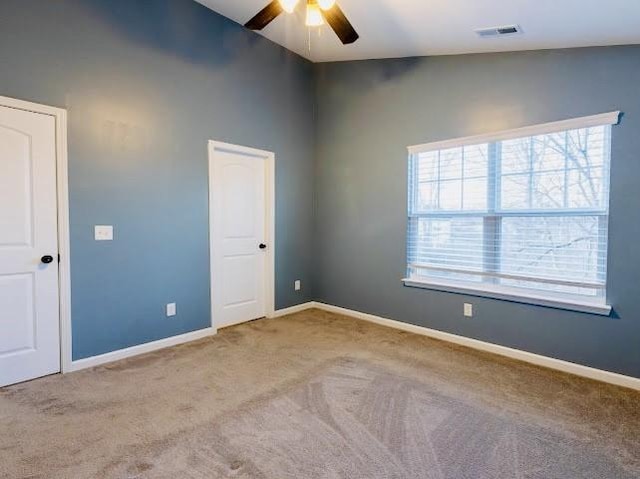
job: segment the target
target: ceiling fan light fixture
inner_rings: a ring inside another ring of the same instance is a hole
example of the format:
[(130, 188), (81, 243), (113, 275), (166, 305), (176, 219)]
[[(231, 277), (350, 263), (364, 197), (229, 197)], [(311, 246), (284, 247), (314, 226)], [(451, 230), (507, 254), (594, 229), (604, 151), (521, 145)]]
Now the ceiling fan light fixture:
[(319, 6), (322, 10), (330, 10), (335, 5), (336, 1), (337, 0), (318, 0), (317, 2)]
[[(335, 0), (305, 0), (307, 8), (305, 24), (309, 27), (319, 27), (327, 23), (340, 40), (345, 45), (349, 45), (355, 42), (359, 39), (359, 35), (347, 18), (338, 4)], [(246, 23), (245, 27), (254, 31), (261, 31), (284, 12), (289, 11), (293, 12), (299, 3), (299, 0), (271, 0), (268, 4)]]
[(306, 26), (311, 27), (318, 27), (324, 25), (324, 19), (320, 8), (318, 3), (309, 1), (307, 5)]
[(280, 4), (284, 10), (288, 13), (293, 13), (299, 1), (300, 0), (279, 0)]

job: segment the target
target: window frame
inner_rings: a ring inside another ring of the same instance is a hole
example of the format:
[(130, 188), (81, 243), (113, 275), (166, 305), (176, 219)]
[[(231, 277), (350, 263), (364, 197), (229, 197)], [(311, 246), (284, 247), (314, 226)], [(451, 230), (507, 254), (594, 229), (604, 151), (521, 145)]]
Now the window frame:
[[(453, 218), (468, 217), (483, 218), (483, 235), (496, 245), (488, 256), (485, 252), (482, 259), (483, 270), (477, 274), (482, 277), (484, 281), (476, 283), (440, 278), (408, 277), (401, 280), (407, 286), (478, 296), (602, 315), (609, 315), (612, 309), (604, 297), (582, 297), (553, 292), (530, 290), (518, 287), (499, 284), (496, 278), (508, 276), (503, 273), (493, 276), (489, 273), (499, 271), (502, 222), (505, 217), (564, 217), (593, 216), (607, 220), (609, 213), (607, 209), (598, 208), (570, 209), (532, 209), (525, 211), (500, 210), (500, 199), (502, 174), (497, 169), (501, 167), (499, 149), (503, 141), (556, 133), (573, 130), (614, 125), (619, 123), (620, 111), (608, 113), (509, 130), (489, 134), (435, 142), (409, 147), (408, 202), (408, 222), (424, 217), (433, 218)], [(414, 210), (418, 198), (409, 196), (418, 194), (416, 169), (413, 164), (419, 154), (474, 145), (488, 144), (487, 190), (487, 207), (483, 210), (463, 210), (423, 212)], [(411, 237), (408, 224), (406, 241), (407, 247), (407, 272), (414, 266), (409, 261)], [(606, 277), (603, 282), (589, 283), (592, 287), (599, 284), (606, 294)], [(533, 171), (522, 172), (532, 175)], [(610, 134), (607, 139), (610, 143)]]

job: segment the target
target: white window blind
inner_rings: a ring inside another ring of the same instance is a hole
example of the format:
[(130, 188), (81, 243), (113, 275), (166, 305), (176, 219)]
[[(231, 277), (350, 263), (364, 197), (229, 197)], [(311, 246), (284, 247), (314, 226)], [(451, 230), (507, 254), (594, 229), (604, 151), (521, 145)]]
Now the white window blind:
[(586, 300), (604, 303), (606, 299), (607, 250), (609, 202), (609, 177), (611, 150), (611, 125), (618, 122), (616, 113), (500, 133), (492, 136), (449, 141), (410, 148), (409, 175), (408, 279), (425, 282), (472, 286), (476, 290), (481, 289), (510, 291), (576, 300)]

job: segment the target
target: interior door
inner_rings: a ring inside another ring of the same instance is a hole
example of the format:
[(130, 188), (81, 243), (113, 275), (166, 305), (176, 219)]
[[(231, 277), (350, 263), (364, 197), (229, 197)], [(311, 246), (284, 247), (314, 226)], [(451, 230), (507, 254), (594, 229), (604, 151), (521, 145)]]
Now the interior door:
[(51, 116), (0, 106), (0, 386), (20, 382), (60, 371), (60, 357), (57, 220), (55, 119)]
[(212, 219), (211, 238), (213, 323), (219, 328), (263, 317), (266, 313), (265, 289), (266, 279), (266, 250), (272, 246), (266, 243), (266, 159), (237, 152), (213, 149), (211, 160), (211, 211)]

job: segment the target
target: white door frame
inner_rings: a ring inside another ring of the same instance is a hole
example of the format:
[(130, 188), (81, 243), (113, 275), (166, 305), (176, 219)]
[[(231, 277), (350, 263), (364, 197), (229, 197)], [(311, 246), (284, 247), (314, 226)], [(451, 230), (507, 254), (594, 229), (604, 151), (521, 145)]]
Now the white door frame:
[(59, 269), (59, 320), (61, 367), (62, 374), (71, 371), (72, 355), (70, 264), (69, 215), (68, 172), (67, 127), (67, 111), (63, 109), (16, 99), (0, 96), (0, 106), (48, 115), (54, 117), (56, 132), (57, 210), (58, 220), (58, 252), (60, 256)]
[(275, 312), (275, 153), (267, 151), (211, 140), (208, 145), (209, 167), (209, 244), (210, 266), (210, 279), (211, 323), (213, 328), (217, 330), (216, 319), (214, 315), (214, 296), (212, 276), (213, 272), (213, 256), (212, 252), (213, 230), (213, 163), (216, 157), (216, 151), (243, 154), (264, 161), (266, 166), (265, 177), (265, 216), (266, 234), (265, 243), (270, 246), (266, 250), (265, 295), (266, 317), (273, 317)]

